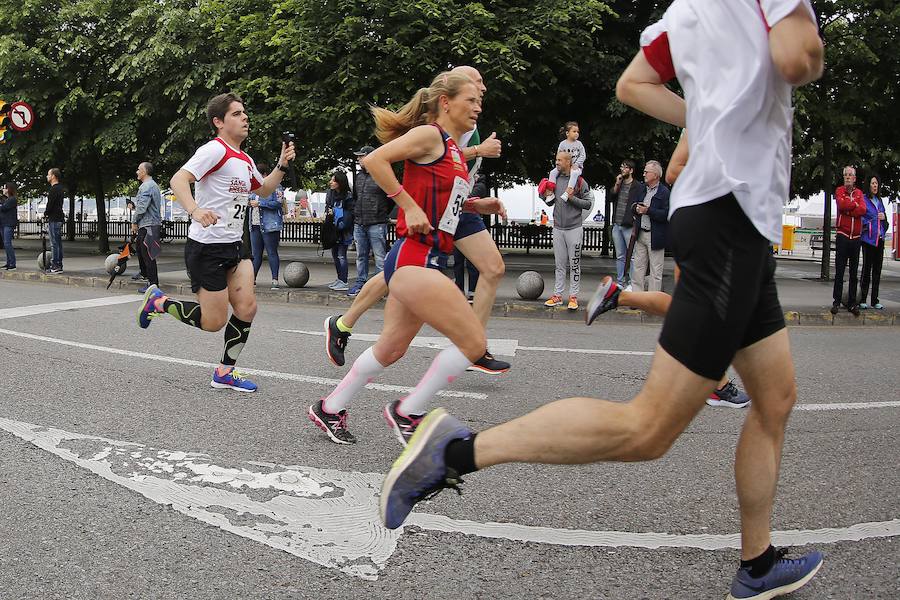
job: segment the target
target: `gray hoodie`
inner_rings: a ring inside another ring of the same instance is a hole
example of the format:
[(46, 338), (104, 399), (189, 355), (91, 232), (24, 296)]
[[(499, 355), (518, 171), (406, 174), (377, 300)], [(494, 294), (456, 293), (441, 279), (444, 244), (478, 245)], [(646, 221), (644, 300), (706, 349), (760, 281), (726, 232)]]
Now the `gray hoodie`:
[(582, 226), (585, 217), (584, 211), (592, 209), (594, 198), (591, 189), (584, 179), (580, 177), (580, 184), (575, 191), (575, 195), (570, 197), (564, 202), (559, 199), (569, 185), (569, 174), (559, 173), (553, 199), (546, 202), (549, 206), (553, 206), (553, 227), (562, 230), (570, 230)]

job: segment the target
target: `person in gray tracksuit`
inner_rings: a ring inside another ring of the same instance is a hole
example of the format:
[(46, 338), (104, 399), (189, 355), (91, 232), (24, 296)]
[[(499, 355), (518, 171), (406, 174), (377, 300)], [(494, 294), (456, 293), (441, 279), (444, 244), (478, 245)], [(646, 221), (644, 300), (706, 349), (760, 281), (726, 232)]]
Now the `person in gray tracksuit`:
[[(594, 198), (589, 186), (581, 176), (573, 183), (568, 182), (572, 171), (571, 155), (565, 152), (558, 152), (556, 159), (556, 165), (559, 173), (553, 198), (545, 202), (553, 208), (553, 244), (555, 260), (555, 281), (554, 294), (545, 305), (550, 306), (561, 306), (567, 267), (570, 271), (569, 299), (568, 308), (574, 310), (578, 308), (577, 299), (580, 289), (580, 262), (585, 212), (592, 209)], [(575, 194), (562, 201), (562, 197), (568, 187), (575, 188)]]

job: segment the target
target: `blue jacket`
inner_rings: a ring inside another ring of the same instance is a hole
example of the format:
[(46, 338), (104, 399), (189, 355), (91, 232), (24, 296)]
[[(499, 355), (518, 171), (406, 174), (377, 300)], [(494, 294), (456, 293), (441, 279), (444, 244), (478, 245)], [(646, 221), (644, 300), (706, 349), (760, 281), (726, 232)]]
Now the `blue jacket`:
[(876, 196), (872, 197), (865, 193), (864, 197), (866, 209), (866, 213), (862, 218), (861, 241), (869, 245), (876, 246), (884, 240), (886, 232), (889, 228), (889, 224), (887, 220), (879, 221), (878, 216), (878, 212), (883, 213), (887, 219), (887, 213), (882, 199)]
[[(666, 185), (660, 181), (655, 194), (651, 199), (647, 214), (650, 220), (651, 250), (657, 250), (666, 249), (670, 191)], [(641, 182), (639, 194), (635, 203), (642, 203), (646, 192), (646, 184)]]
[(264, 198), (252, 194), (250, 198), (255, 198), (259, 199), (260, 221), (262, 231), (267, 232), (281, 231), (283, 227), (283, 210), (284, 188), (279, 185), (274, 192), (269, 196)]
[(3, 199), (2, 204), (0, 204), (0, 226), (7, 227), (14, 227), (18, 224), (17, 209), (17, 200), (15, 196)]
[(149, 177), (140, 184), (136, 199), (132, 222), (140, 227), (156, 226), (161, 224), (160, 212), (161, 206), (161, 195), (159, 187), (153, 179)]

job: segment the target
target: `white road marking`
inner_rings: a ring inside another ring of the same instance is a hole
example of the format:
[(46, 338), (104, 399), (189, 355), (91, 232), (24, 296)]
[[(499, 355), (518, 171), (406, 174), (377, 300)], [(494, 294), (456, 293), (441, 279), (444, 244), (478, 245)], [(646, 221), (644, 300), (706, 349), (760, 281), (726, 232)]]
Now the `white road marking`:
[[(653, 356), (654, 352), (642, 351), (610, 350), (604, 350), (577, 348), (563, 348), (536, 346), (532, 347), (519, 345), (516, 339), (493, 338), (488, 340), (488, 347), (494, 355), (515, 356), (518, 350), (531, 351), (587, 354), (610, 355), (641, 356)], [(442, 337), (436, 337), (416, 336), (410, 345), (414, 347), (421, 347), (439, 349), (444, 349), (450, 345), (449, 339)], [(285, 329), (280, 329), (279, 332), (295, 333), (305, 335), (324, 336), (324, 332), (320, 331)], [(377, 342), (379, 336), (374, 334), (355, 333), (352, 337), (357, 340)]]
[(640, 356), (645, 356), (652, 357), (655, 353), (651, 351), (606, 350), (602, 349), (564, 348), (536, 346), (532, 347), (524, 346), (518, 346), (517, 350), (548, 352), (571, 353), (609, 355)]
[[(498, 339), (488, 339), (488, 347), (493, 355), (511, 356), (515, 356), (516, 350), (518, 346), (518, 341), (514, 339)], [(411, 347), (418, 347), (436, 349), (445, 349), (451, 345), (450, 341), (444, 337), (438, 337), (416, 336), (410, 344)], [(284, 329), (277, 330), (282, 332), (324, 337), (324, 331), (319, 331)], [(374, 334), (354, 333), (352, 336), (353, 340), (376, 342), (380, 335)]]
[(809, 403), (795, 404), (794, 410), (813, 411), (847, 410), (889, 408), (894, 407), (900, 407), (900, 401), (886, 401), (882, 402), (869, 402), (847, 403)]
[(6, 319), (85, 308), (92, 308), (122, 304), (132, 303), (142, 301), (143, 296), (127, 295), (118, 295), (92, 299), (35, 305), (4, 309), (0, 309), (0, 319)]
[[(382, 475), (255, 462), (248, 464), (266, 469), (260, 472), (243, 467), (220, 466), (204, 454), (162, 450), (134, 443), (81, 434), (0, 418), (0, 428), (42, 449), (117, 484), (196, 519), (310, 561), (363, 579), (376, 580), (395, 548), (403, 529), (392, 531), (381, 526), (376, 510)], [(460, 533), (482, 537), (565, 546), (721, 549), (740, 548), (740, 535), (642, 533), (561, 529), (505, 523), (481, 523), (424, 513), (412, 513), (406, 524), (434, 531)], [(776, 531), (772, 535), (775, 544), (797, 546), (900, 536), (900, 518), (888, 521), (858, 524), (842, 528)]]
[[(58, 344), (78, 348), (138, 358), (188, 366), (201, 367), (211, 370), (217, 367), (218, 363), (209, 363), (187, 359), (145, 353), (78, 342), (4, 329), (0, 329), (0, 333), (17, 337)], [(241, 374), (320, 385), (328, 387), (335, 387), (341, 380), (299, 374), (278, 372), (266, 370), (240, 367)], [(443, 390), (437, 395), (452, 398), (464, 398), (480, 400), (487, 400), (487, 394), (452, 390)], [(409, 393), (414, 389), (410, 387), (385, 384), (369, 383), (365, 388), (404, 394)]]

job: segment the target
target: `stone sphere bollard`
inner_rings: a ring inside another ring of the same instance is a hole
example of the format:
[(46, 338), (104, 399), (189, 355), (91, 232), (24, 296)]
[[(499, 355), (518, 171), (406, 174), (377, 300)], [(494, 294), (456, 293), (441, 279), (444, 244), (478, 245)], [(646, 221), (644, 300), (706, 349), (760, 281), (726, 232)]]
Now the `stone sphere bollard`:
[(526, 271), (521, 274), (518, 279), (516, 285), (517, 292), (521, 298), (529, 300), (534, 300), (539, 298), (542, 294), (544, 290), (544, 280), (540, 273), (533, 271)]
[(51, 251), (41, 252), (37, 257), (37, 261), (38, 269), (42, 271), (49, 269), (52, 257)]
[[(114, 253), (107, 256), (105, 260), (105, 271), (111, 275), (115, 273), (117, 268), (118, 260), (118, 253)], [(118, 272), (117, 275), (121, 275), (121, 272)], [(124, 272), (124, 269), (121, 270)]]
[(308, 283), (310, 276), (307, 266), (303, 262), (297, 261), (288, 264), (283, 273), (283, 278), (287, 286), (294, 288), (304, 287)]

